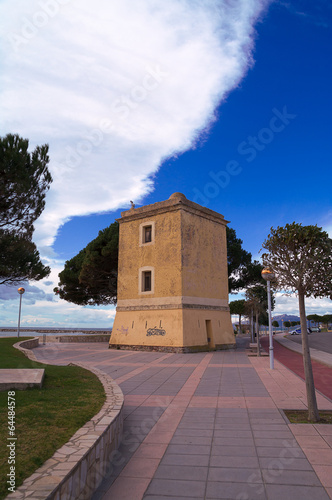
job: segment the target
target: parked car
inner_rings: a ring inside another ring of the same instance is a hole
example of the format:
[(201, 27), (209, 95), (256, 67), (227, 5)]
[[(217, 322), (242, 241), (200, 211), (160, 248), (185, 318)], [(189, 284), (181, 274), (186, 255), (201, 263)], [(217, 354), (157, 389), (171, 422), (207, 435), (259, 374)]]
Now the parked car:
[(318, 327), (311, 327), (311, 331), (314, 332), (321, 332), (321, 329)]
[[(291, 335), (300, 335), (301, 333), (301, 328), (298, 328), (290, 332)], [(307, 331), (308, 334), (311, 334), (312, 333), (312, 329), (310, 328), (308, 328)]]

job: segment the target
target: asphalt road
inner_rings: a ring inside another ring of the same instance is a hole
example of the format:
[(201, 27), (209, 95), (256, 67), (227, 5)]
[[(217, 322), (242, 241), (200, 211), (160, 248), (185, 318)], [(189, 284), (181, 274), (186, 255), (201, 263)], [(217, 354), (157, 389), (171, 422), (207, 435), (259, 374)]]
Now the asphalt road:
[[(309, 342), (309, 347), (315, 348), (321, 351), (332, 354), (332, 332), (322, 332), (318, 333), (314, 332), (308, 336)], [(288, 339), (298, 343), (298, 345), (302, 343), (301, 335), (287, 335)]]

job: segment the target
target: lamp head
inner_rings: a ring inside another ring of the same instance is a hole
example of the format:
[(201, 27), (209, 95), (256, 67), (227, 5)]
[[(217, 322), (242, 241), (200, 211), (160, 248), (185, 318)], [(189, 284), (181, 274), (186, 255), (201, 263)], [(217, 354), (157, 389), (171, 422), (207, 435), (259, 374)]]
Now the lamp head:
[(275, 274), (268, 268), (264, 268), (261, 273), (262, 277), (267, 281), (270, 281), (274, 279), (275, 278)]

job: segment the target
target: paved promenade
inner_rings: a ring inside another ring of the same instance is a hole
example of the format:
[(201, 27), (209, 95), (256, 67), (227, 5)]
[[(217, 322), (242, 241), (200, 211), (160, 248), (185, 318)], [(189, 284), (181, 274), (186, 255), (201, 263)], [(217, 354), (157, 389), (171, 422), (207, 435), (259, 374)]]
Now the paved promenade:
[[(274, 370), (270, 371), (268, 358), (248, 357), (243, 349), (232, 352), (219, 352), (188, 354), (173, 354), (110, 350), (103, 344), (50, 344), (33, 350), (38, 360), (64, 365), (77, 360), (106, 372), (119, 384), (125, 396), (125, 418), (124, 435), (119, 452), (109, 467), (107, 476), (92, 500), (183, 500), (194, 499), (271, 500), (327, 500), (332, 497), (332, 425), (288, 424), (279, 408), (306, 408), (305, 383), (276, 360)], [(332, 409), (331, 401), (317, 393), (319, 409)]]

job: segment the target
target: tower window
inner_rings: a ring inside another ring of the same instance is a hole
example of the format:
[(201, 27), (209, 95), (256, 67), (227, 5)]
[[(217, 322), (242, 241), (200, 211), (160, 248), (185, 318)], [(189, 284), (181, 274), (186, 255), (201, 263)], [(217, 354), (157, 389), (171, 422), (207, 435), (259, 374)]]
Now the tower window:
[(150, 266), (145, 266), (141, 268), (139, 268), (138, 279), (138, 293), (143, 295), (148, 294), (154, 294), (155, 285), (154, 280), (155, 282), (155, 272), (154, 267)]
[(151, 291), (152, 289), (152, 280), (151, 271), (143, 271), (142, 276), (142, 291), (144, 292)]
[(152, 226), (150, 225), (146, 226), (143, 226), (143, 243), (148, 243), (152, 241)]
[(149, 245), (153, 245), (155, 241), (155, 221), (145, 221), (144, 223), (140, 224), (139, 229), (139, 245), (142, 246)]

